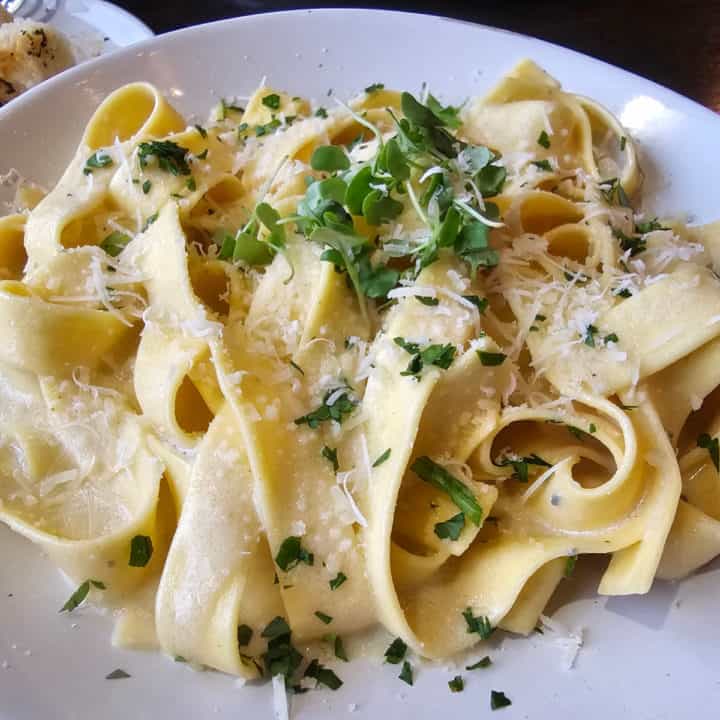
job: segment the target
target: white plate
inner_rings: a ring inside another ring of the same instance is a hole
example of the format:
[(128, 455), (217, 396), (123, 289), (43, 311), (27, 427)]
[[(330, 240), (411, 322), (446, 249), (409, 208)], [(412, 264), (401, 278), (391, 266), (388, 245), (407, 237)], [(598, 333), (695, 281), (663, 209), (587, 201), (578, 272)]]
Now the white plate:
[(58, 0), (58, 11), (49, 23), (62, 31), (72, 42), (78, 53), (81, 62), (152, 37), (154, 33), (145, 23), (124, 9), (104, 0)]
[(12, 0), (7, 7), (20, 18), (27, 18), (42, 22), (46, 22), (62, 31), (71, 42), (75, 50), (78, 62), (83, 62), (115, 50), (154, 36), (152, 30), (139, 19), (122, 8), (103, 0)]
[[(423, 80), (450, 100), (483, 92), (519, 59), (531, 56), (571, 89), (598, 98), (617, 114), (642, 144), (648, 205), (672, 212), (687, 211), (694, 220), (709, 220), (720, 215), (715, 189), (720, 185), (720, 121), (713, 113), (666, 89), (601, 62), (537, 40), (479, 26), (427, 16), (359, 10), (321, 10), (249, 17), (193, 28), (153, 39), (70, 71), (0, 109), (0, 174), (15, 166), (23, 175), (50, 185), (68, 161), (88, 117), (104, 95), (122, 83), (143, 78), (154, 82), (186, 113), (203, 113), (222, 96), (247, 95), (265, 75), (273, 85), (332, 102), (328, 90), (343, 97), (377, 80), (398, 88), (417, 90)], [(534, 720), (631, 718), (652, 720), (715, 717), (720, 700), (718, 599), (720, 564), (680, 584), (657, 583), (648, 597), (597, 598), (598, 563), (582, 558), (575, 578), (565, 582), (551, 605), (555, 617), (572, 629), (585, 628), (585, 644), (572, 671), (563, 670), (563, 647), (548, 636), (496, 639), (491, 650), (495, 665), (488, 670), (465, 673), (466, 692), (450, 695), (446, 682), (457, 672), (451, 665), (419, 669), (413, 689), (397, 679), (398, 668), (362, 661), (337, 669), (346, 684), (339, 690), (308, 693), (293, 700), (294, 718), (339, 718), (357, 704), (353, 718), (422, 718), (489, 717), (489, 689), (504, 690), (514, 703), (498, 715), (499, 720), (530, 718)], [(111, 621), (86, 609), (69, 616), (56, 613), (70, 590), (49, 562), (27, 542), (0, 527), (0, 719), (171, 718), (178, 720), (272, 717), (270, 686), (237, 688), (232, 679), (217, 673), (196, 673), (157, 654), (113, 650), (109, 644)], [(103, 677), (118, 666), (133, 674), (131, 679), (107, 681)]]

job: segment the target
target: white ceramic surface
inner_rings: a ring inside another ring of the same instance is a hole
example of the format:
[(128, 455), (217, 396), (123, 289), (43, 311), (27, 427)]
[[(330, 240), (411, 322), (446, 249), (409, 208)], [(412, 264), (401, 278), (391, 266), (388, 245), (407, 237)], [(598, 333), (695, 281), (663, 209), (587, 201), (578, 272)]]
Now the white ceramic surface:
[[(393, 13), (321, 10), (256, 16), (193, 28), (150, 40), (77, 68), (43, 85), (0, 110), (0, 175), (14, 167), (24, 175), (50, 185), (71, 156), (86, 120), (105, 94), (124, 82), (143, 79), (156, 83), (183, 112), (202, 114), (222, 96), (247, 95), (264, 76), (274, 85), (331, 103), (327, 93), (344, 97), (375, 81), (415, 91), (424, 80), (448, 101), (483, 92), (519, 59), (531, 56), (571, 89), (597, 98), (617, 113), (641, 144), (646, 174), (646, 205), (704, 222), (720, 216), (715, 190), (720, 183), (720, 122), (715, 114), (666, 89), (601, 62), (537, 40), (479, 26), (431, 17)], [(489, 689), (504, 690), (514, 704), (497, 715), (498, 719), (668, 720), (717, 717), (720, 692), (719, 562), (680, 584), (657, 583), (648, 597), (599, 598), (594, 595), (603, 562), (582, 558), (573, 579), (565, 581), (550, 606), (555, 618), (574, 630), (584, 628), (585, 643), (573, 670), (564, 670), (564, 648), (548, 634), (527, 639), (498, 637), (491, 643), (492, 669), (465, 673), (466, 692), (451, 695), (446, 684), (458, 671), (452, 664), (418, 668), (412, 689), (397, 679), (398, 667), (363, 661), (335, 668), (346, 683), (338, 692), (312, 692), (293, 700), (293, 718), (489, 718)], [(211, 672), (197, 673), (158, 654), (114, 650), (110, 645), (111, 620), (85, 608), (63, 616), (57, 613), (70, 588), (38, 550), (3, 527), (0, 531), (0, 720), (171, 718), (178, 720), (273, 717), (270, 686), (237, 688), (232, 678)], [(106, 681), (103, 676), (119, 666), (133, 675), (127, 680)]]
[(155, 36), (152, 30), (139, 19), (122, 8), (103, 0), (58, 0), (58, 10), (49, 23), (62, 30), (72, 42), (77, 52), (79, 61), (85, 61)]

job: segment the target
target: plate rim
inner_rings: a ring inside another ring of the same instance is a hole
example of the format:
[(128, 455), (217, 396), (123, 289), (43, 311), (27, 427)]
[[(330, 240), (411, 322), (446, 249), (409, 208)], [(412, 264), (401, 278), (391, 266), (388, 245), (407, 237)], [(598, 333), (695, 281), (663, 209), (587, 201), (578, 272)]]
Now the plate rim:
[[(699, 102), (658, 82), (589, 54), (531, 35), (482, 23), (430, 13), (369, 8), (353, 8), (332, 7), (328, 8), (307, 8), (254, 13), (192, 25), (164, 33), (155, 34), (143, 40), (118, 49), (112, 53), (92, 59), (68, 69), (32, 88), (0, 109), (0, 130), (4, 129), (6, 119), (24, 111), (25, 106), (31, 103), (44, 92), (49, 92), (57, 85), (64, 83), (72, 84), (103, 68), (107, 64), (122, 61), (123, 57), (150, 49), (155, 50), (154, 45), (172, 42), (188, 34), (209, 33), (222, 26), (262, 23), (277, 17), (312, 15), (338, 16), (343, 15), (366, 15), (423, 18), (441, 23), (456, 24), (484, 30), (499, 35), (508, 35), (532, 41), (544, 47), (590, 61), (634, 81), (644, 83), (669, 99), (674, 104), (679, 104), (687, 111), (702, 116), (714, 122), (720, 122), (720, 114)], [(136, 17), (122, 8), (106, 2), (110, 5)]]

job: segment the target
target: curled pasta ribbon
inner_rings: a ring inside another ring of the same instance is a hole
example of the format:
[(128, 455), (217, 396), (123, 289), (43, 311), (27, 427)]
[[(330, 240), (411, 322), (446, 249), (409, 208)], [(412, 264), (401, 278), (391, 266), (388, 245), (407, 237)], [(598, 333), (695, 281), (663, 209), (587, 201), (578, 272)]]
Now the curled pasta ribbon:
[[(665, 472), (662, 462), (672, 458), (672, 448), (656, 435), (659, 423), (651, 404), (642, 401), (632, 421), (612, 403), (587, 396), (581, 399), (590, 414), (565, 417), (564, 422), (580, 423), (594, 420), (598, 429), (589, 443), (606, 447), (610, 456), (604, 456), (600, 449), (574, 443), (564, 428), (553, 430), (567, 436), (554, 443), (538, 435), (518, 434), (518, 439), (527, 438), (528, 447), (518, 446), (518, 454), (537, 448), (551, 468), (542, 468), (542, 485), (507, 489), (507, 479), (491, 513), (498, 525), (483, 532), (482, 542), (474, 541), (462, 556), (444, 565), (433, 577), (401, 599), (405, 617), (419, 651), (431, 657), (443, 657), (474, 644), (464, 613), (469, 609), (473, 616), (486, 616), (491, 624), (528, 633), (534, 627), (543, 606), (562, 576), (562, 563), (569, 556), (581, 553), (614, 553), (599, 589), (604, 594), (646, 593), (651, 585), (678, 501), (680, 486), (679, 473)], [(509, 470), (495, 466), (491, 450), (500, 432), (517, 422), (558, 422), (557, 413), (518, 410), (506, 414), (481, 444), (471, 464), (475, 477), (495, 478)], [(584, 479), (588, 487), (579, 484), (575, 468), (585, 461), (597, 468)], [(652, 465), (644, 454), (652, 453)]]
[[(453, 343), (463, 344), (469, 341), (477, 321), (472, 310), (451, 297), (444, 301), (444, 312), (438, 313), (408, 299), (401, 300), (389, 319), (386, 331), (380, 338), (376, 357), (377, 369), (370, 374), (364, 402), (368, 416), (367, 442), (371, 457), (378, 456), (388, 447), (393, 447), (390, 457), (372, 471), (368, 495), (369, 513), (366, 540), (368, 573), (378, 605), (379, 618), (390, 631), (401, 636), (420, 653), (432, 655), (424, 629), (416, 627), (407, 611), (408, 605), (446, 568), (464, 558), (480, 527), (467, 521), (458, 539), (450, 542), (442, 541), (433, 531), (434, 524), (453, 513), (453, 505), (445, 494), (420, 482), (409, 470), (414, 458), (429, 452), (439, 458), (449, 451), (453, 462), (462, 466), (473, 447), (493, 427), (499, 406), (496, 388), (507, 384), (506, 370), (483, 366), (475, 348), (490, 352), (495, 346), (489, 338), (483, 338), (463, 355), (441, 378), (440, 370), (428, 368), (418, 380), (400, 376), (410, 357), (393, 342), (393, 337), (412, 338), (416, 327), (429, 328), (428, 337), (443, 337)], [(445, 290), (456, 294), (459, 288), (452, 288), (452, 264), (442, 259), (420, 273), (420, 286), (434, 288), (440, 298)], [(483, 509), (483, 519), (492, 506), (498, 493), (494, 488), (471, 482), (471, 491)], [(448, 397), (456, 403), (451, 416), (438, 410)], [(469, 283), (461, 292), (478, 292)]]
[[(159, 137), (184, 127), (184, 121), (153, 85), (146, 83), (131, 83), (110, 94), (101, 104), (91, 118), (75, 155), (55, 187), (37, 206), (27, 221), (25, 242), (28, 258), (27, 271), (30, 277), (42, 277), (43, 266), (65, 248), (88, 243), (88, 236), (94, 236), (91, 214), (108, 203), (108, 188), (118, 166), (124, 163), (133, 145), (145, 138)], [(103, 166), (84, 172), (89, 158), (96, 153), (103, 152), (111, 161)]]
[[(2, 474), (0, 478), (0, 519), (17, 532), (41, 546), (66, 574), (78, 583), (90, 578), (106, 583), (105, 601), (118, 600), (161, 567), (168, 542), (167, 533), (159, 518), (157, 504), (163, 467), (149, 451), (139, 420), (112, 391), (90, 387), (79, 392), (72, 380), (37, 379), (32, 374), (2, 365), (1, 369), (3, 404), (6, 409), (2, 422)], [(128, 568), (132, 538), (136, 535), (150, 536), (156, 549), (156, 555), (146, 567)]]

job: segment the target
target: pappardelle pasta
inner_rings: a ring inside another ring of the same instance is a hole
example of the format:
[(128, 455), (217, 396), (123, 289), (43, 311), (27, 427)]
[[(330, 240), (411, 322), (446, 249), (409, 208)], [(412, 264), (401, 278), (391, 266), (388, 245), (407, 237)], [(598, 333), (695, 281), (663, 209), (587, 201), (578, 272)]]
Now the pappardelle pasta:
[(156, 645), (169, 655), (247, 678), (271, 676), (299, 691), (319, 682), (335, 690), (343, 681), (319, 659), (303, 658), (295, 645), (332, 634), (329, 654), (347, 660), (341, 638), (379, 623), (398, 639), (385, 656), (397, 664), (409, 650), (424, 658), (446, 658), (485, 639), (496, 629), (530, 634), (554, 591), (582, 554), (610, 555), (598, 592), (607, 595), (644, 594), (656, 578), (682, 578), (720, 553), (719, 416), (720, 367), (720, 227), (695, 227), (634, 211), (642, 185), (635, 144), (615, 118), (595, 101), (568, 92), (531, 61), (523, 61), (485, 97), (446, 107), (425, 89), (418, 97), (373, 85), (349, 103), (326, 109), (268, 87), (260, 87), (243, 105), (222, 101), (205, 124), (189, 124), (150, 84), (134, 83), (116, 90), (97, 108), (63, 177), (41, 200), (26, 190), (17, 213), (0, 219), (0, 434), (0, 520), (42, 547), (78, 588), (62, 609), (70, 612), (87, 599), (116, 609), (115, 643)]

